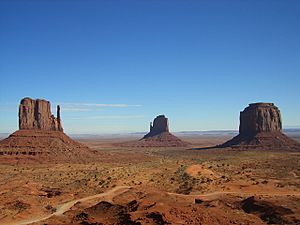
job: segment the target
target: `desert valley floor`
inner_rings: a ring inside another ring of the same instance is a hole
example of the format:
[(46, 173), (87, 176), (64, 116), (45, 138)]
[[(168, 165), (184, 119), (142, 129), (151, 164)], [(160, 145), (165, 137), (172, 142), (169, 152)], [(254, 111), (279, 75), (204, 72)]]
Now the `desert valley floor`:
[[(253, 150), (243, 151), (231, 149), (202, 149), (228, 140), (229, 136), (198, 136), (196, 137), (181, 137), (192, 144), (188, 147), (169, 148), (138, 148), (122, 147), (118, 143), (132, 140), (132, 138), (113, 138), (83, 139), (77, 140), (100, 153), (99, 157), (87, 160), (83, 158), (76, 161), (61, 161), (45, 162), (32, 156), (18, 156), (0, 155), (0, 224), (87, 224), (208, 224), (300, 224), (300, 151), (271, 151)], [(294, 140), (300, 141), (300, 136), (294, 136)]]

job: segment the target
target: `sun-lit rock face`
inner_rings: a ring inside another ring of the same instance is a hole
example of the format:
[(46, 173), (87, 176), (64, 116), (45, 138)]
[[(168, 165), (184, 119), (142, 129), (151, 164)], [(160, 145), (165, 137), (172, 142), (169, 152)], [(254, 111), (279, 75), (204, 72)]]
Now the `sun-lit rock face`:
[(282, 133), (282, 125), (280, 111), (273, 103), (252, 103), (241, 112), (240, 113), (240, 119), (239, 134), (230, 140), (219, 146), (220, 147), (228, 147), (246, 149), (279, 150), (287, 150), (285, 149), (299, 150), (300, 148), (299, 143)]
[(282, 129), (282, 125), (280, 111), (273, 103), (252, 103), (254, 104), (249, 104), (249, 106), (245, 108), (241, 113), (240, 111), (240, 122), (239, 133), (243, 135), (255, 134), (261, 132), (280, 132)]
[(60, 115), (60, 108), (61, 107), (57, 106), (57, 118), (53, 117), (55, 116), (51, 114), (51, 109), (50, 102), (43, 99), (36, 99), (36, 100), (29, 98), (25, 98), (21, 100), (19, 108), (19, 129), (22, 130), (32, 130), (59, 131), (63, 131)]
[(95, 158), (98, 153), (84, 145), (78, 142), (73, 140), (63, 132), (60, 116), (60, 107), (57, 105), (57, 117), (51, 114), (51, 110), (50, 102), (42, 99), (37, 99), (25, 98), (21, 100), (19, 107), (19, 130), (18, 130), (11, 134), (6, 138), (0, 141), (0, 155), (13, 156), (10, 160), (13, 158), (27, 163), (28, 161), (35, 160), (38, 162), (82, 162), (88, 160), (94, 161)]

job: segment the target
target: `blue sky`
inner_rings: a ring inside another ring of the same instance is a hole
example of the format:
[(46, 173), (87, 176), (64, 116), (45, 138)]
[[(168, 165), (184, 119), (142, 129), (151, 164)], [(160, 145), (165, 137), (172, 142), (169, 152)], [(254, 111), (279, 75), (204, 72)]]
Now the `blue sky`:
[(63, 124), (67, 133), (108, 133), (146, 131), (151, 120), (158, 114), (164, 114), (170, 119), (171, 131), (192, 130), (238, 129), (239, 112), (252, 102), (273, 102), (281, 109), (284, 126), (288, 127), (300, 125), (300, 1), (294, 0), (259, 0), (247, 1), (231, 0), (181, 1), (173, 0), (123, 1), (63, 0), (59, 1), (27, 0), (0, 0), (0, 132), (11, 132), (18, 128), (18, 104), (22, 97), (43, 98), (51, 101), (53, 105), (61, 103)]

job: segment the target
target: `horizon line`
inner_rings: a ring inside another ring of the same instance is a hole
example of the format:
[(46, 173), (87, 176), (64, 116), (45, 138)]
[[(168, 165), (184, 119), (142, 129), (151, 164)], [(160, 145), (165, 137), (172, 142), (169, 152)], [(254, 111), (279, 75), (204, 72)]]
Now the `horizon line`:
[[(144, 134), (150, 132), (148, 131), (128, 131), (110, 132), (89, 132), (91, 133), (83, 132), (65, 132), (65, 131), (63, 132), (69, 135), (113, 135), (132, 134)], [(211, 132), (237, 132), (240, 130), (238, 129), (212, 129), (210, 130), (207, 129), (203, 130), (189, 130), (173, 131), (169, 132), (172, 133), (189, 133), (196, 132), (200, 133)], [(286, 130), (300, 129), (300, 126), (287, 126), (282, 128), (283, 131)], [(0, 132), (0, 134), (11, 134), (11, 132), (5, 132)], [(12, 131), (13, 132), (18, 131), (19, 129)]]

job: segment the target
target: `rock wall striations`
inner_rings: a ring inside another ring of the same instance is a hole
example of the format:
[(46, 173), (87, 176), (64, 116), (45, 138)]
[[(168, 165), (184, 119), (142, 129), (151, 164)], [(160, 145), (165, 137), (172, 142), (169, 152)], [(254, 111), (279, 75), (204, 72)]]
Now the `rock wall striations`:
[(299, 143), (282, 133), (282, 124), (280, 110), (272, 103), (252, 103), (241, 112), (240, 113), (240, 119), (239, 134), (230, 140), (217, 147), (229, 147), (245, 149), (279, 150), (292, 149), (298, 150), (300, 148)]
[(20, 160), (23, 162), (43, 162), (83, 162), (89, 160), (93, 161), (96, 160), (99, 154), (95, 151), (90, 149), (86, 146), (78, 142), (73, 140), (63, 132), (60, 114), (60, 107), (57, 105), (57, 117), (51, 114), (51, 110), (50, 102), (42, 99), (38, 99), (34, 100), (30, 98), (25, 98), (21, 100), (19, 107), (19, 129), (4, 139), (0, 141), (0, 162), (5, 162), (5, 157), (14, 156), (9, 158), (9, 162), (19, 162)]
[(240, 111), (240, 120), (239, 133), (243, 135), (248, 135), (255, 134), (261, 132), (280, 132), (282, 129), (282, 125), (280, 111), (273, 103), (252, 103), (254, 104), (249, 104), (249, 106), (245, 108), (241, 113)]
[(56, 131), (63, 131), (60, 115), (60, 108), (61, 107), (57, 106), (57, 117), (51, 114), (51, 107), (50, 102), (42, 99), (36, 99), (36, 100), (29, 98), (25, 98), (21, 100), (19, 108), (19, 129), (22, 130), (33, 130)]

